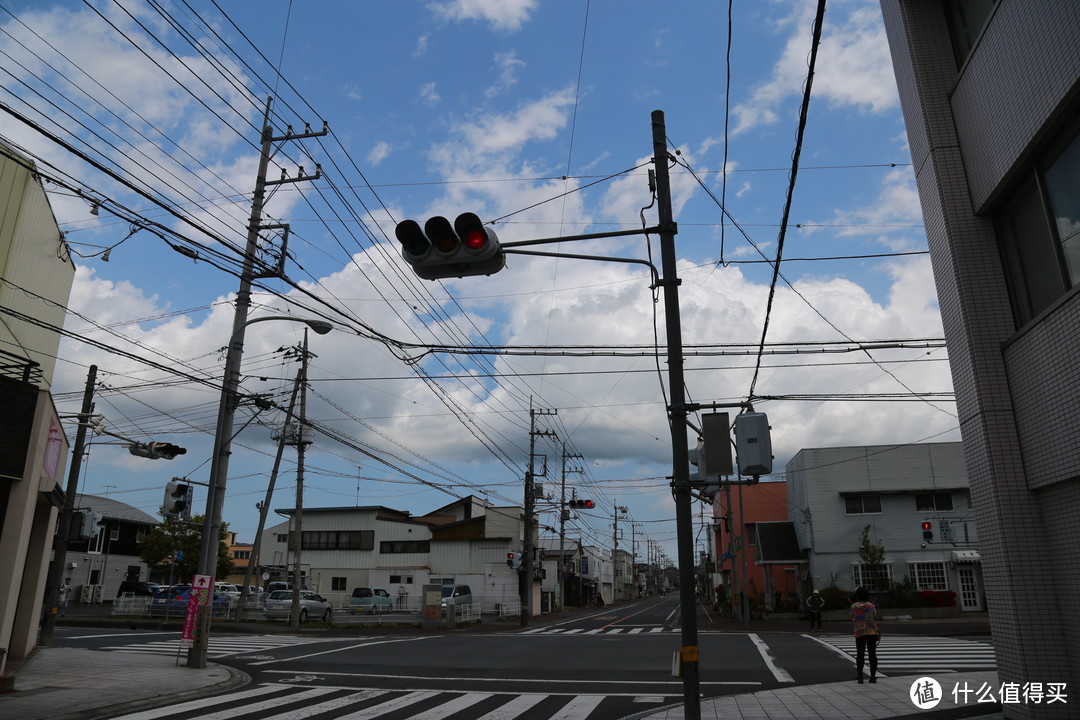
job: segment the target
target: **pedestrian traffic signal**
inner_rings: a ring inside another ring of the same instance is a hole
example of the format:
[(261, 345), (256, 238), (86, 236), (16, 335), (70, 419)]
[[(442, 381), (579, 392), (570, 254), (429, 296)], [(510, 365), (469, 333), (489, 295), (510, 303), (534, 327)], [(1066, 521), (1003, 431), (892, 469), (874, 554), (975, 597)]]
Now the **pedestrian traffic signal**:
[(476, 214), (469, 212), (458, 215), (453, 225), (444, 217), (435, 216), (427, 220), (423, 228), (414, 220), (406, 219), (396, 226), (395, 234), (402, 245), (402, 256), (413, 268), (418, 277), (430, 280), (477, 275), (491, 275), (505, 267), (505, 258), (495, 231), (485, 226)]
[(573, 499), (568, 502), (568, 506), (571, 508), (580, 509), (591, 509), (595, 507), (594, 501), (587, 499)]
[(522, 554), (515, 552), (507, 552), (507, 566), (515, 570), (520, 570), (522, 563)]
[(923, 521), (921, 524), (923, 539), (924, 541), (929, 542), (933, 540), (933, 523), (930, 521)]
[(167, 483), (165, 491), (165, 496), (163, 506), (163, 514), (167, 517), (187, 517), (189, 506), (189, 494), (191, 491), (191, 484), (172, 481)]

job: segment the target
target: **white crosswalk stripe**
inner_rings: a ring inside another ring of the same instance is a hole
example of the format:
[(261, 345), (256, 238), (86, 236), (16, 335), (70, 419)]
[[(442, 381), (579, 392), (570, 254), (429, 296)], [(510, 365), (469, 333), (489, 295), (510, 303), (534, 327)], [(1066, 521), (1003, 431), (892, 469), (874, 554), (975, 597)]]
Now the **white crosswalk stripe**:
[(613, 627), (587, 630), (583, 628), (574, 628), (570, 629), (554, 627), (546, 628), (539, 628), (523, 631), (521, 635), (559, 635), (563, 636), (584, 635), (636, 634), (675, 633), (681, 632), (679, 628), (658, 627), (637, 627), (631, 628)]
[[(881, 671), (947, 672), (960, 669), (996, 669), (996, 663), (993, 646), (987, 643), (957, 638), (890, 635), (882, 639), (877, 649), (878, 666)], [(829, 644), (854, 658), (857, 654), (854, 636), (813, 636), (818, 640)]]
[[(392, 714), (412, 720), (439, 720), (452, 716), (457, 720), (515, 720), (526, 715), (551, 720), (587, 720), (608, 697), (604, 695), (590, 695), (526, 693), (522, 694), (482, 692), (382, 690), (374, 689), (350, 689), (337, 686), (323, 687), (300, 687), (283, 684), (268, 683), (236, 692), (188, 701), (165, 707), (117, 716), (113, 720), (297, 720), (310, 717), (338, 720), (370, 720)], [(547, 706), (538, 714), (538, 706), (546, 702)]]
[[(255, 654), (279, 648), (328, 641), (324, 638), (310, 638), (282, 635), (234, 635), (230, 636), (211, 636), (208, 645), (207, 656), (217, 658), (241, 654)], [(180, 638), (172, 638), (167, 640), (146, 641), (135, 644), (106, 646), (99, 649), (115, 652), (137, 653), (156, 655), (176, 655), (180, 647)], [(348, 638), (350, 642), (357, 638)]]

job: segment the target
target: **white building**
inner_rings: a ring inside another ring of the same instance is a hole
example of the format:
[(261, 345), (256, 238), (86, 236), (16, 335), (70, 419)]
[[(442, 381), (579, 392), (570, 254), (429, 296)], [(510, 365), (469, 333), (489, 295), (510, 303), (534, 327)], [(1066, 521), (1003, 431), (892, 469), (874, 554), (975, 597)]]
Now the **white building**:
[[(860, 561), (859, 534), (869, 525), (869, 541), (883, 545), (886, 552), (884, 570), (890, 581), (913, 581), (916, 590), (955, 591), (957, 606), (964, 611), (985, 610), (984, 592), (977, 537), (961, 443), (922, 444), (803, 449), (787, 465), (787, 498), (800, 548), (808, 551), (809, 571), (817, 588), (833, 583), (849, 591), (860, 585), (874, 586), (874, 579)], [(923, 529), (923, 523), (930, 523), (928, 531)]]
[[(300, 569), (307, 587), (316, 590), (336, 604), (346, 604), (354, 588), (368, 586), (386, 588), (401, 607), (418, 607), (424, 584), (469, 584), (477, 602), (484, 602), (484, 610), (493, 610), (495, 604), (519, 598), (518, 574), (506, 565), (507, 553), (521, 550), (524, 525), (522, 507), (490, 507), (478, 498), (468, 497), (422, 516), (381, 506), (303, 508)], [(290, 579), (293, 562), (290, 520), (263, 531), (258, 563), (274, 579)], [(277, 511), (291, 517), (293, 509)]]

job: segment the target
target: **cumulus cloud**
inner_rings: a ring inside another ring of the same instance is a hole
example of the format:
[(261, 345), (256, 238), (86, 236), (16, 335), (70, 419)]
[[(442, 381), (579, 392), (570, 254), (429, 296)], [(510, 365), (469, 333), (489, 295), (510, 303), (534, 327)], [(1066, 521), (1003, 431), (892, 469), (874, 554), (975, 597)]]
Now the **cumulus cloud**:
[(488, 22), (497, 31), (516, 31), (522, 27), (538, 4), (537, 0), (452, 0), (448, 2), (432, 3), (427, 6), (440, 18), (453, 21), (473, 20)]

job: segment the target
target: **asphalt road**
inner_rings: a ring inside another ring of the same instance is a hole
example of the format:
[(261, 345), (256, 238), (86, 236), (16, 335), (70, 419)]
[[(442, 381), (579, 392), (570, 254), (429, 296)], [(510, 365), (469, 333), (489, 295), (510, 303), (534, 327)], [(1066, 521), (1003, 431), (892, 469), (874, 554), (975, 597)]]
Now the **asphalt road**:
[[(329, 720), (357, 712), (358, 704), (378, 709), (385, 718), (437, 717), (455, 708), (462, 719), (487, 717), (503, 706), (520, 709), (523, 714), (495, 714), (490, 717), (614, 719), (682, 701), (682, 680), (671, 675), (673, 655), (682, 644), (675, 597), (649, 599), (574, 615), (569, 619), (518, 630), (511, 625), (500, 632), (437, 633), (414, 629), (397, 633), (348, 632), (291, 634), (219, 634), (212, 637), (209, 659), (240, 669), (253, 678), (249, 687), (219, 699), (215, 708), (238, 720), (250, 706), (295, 707)], [(787, 686), (852, 680), (853, 658), (844, 648), (847, 636), (792, 633), (703, 631), (699, 633), (701, 693), (707, 697)], [(95, 628), (62, 628), (56, 644), (95, 648), (108, 652), (176, 653), (179, 633)], [(984, 667), (989, 645), (969, 639), (910, 637), (903, 661), (916, 668), (947, 660), (951, 667)], [(201, 709), (177, 709), (176, 719), (201, 717)], [(901, 641), (892, 641), (892, 662), (899, 662)], [(883, 664), (891, 648), (882, 645)]]

